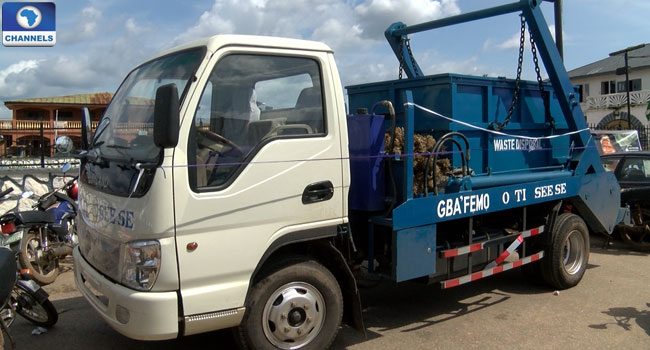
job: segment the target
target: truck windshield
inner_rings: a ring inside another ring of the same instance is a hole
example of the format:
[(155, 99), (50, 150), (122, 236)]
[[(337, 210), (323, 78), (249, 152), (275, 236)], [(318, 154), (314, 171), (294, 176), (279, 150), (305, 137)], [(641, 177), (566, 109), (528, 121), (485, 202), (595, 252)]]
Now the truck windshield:
[(182, 103), (189, 80), (193, 77), (205, 53), (205, 48), (196, 48), (165, 56), (148, 62), (133, 70), (126, 78), (114, 96), (95, 132), (93, 144), (99, 156), (105, 159), (144, 162), (153, 162), (157, 160), (161, 150), (153, 143), (153, 116), (155, 97), (158, 87), (171, 83), (175, 84)]

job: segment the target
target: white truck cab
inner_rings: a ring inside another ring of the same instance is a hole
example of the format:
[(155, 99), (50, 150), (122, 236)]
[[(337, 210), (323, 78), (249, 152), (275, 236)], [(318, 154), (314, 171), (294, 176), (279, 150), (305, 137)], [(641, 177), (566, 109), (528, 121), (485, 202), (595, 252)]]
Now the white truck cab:
[[(333, 340), (343, 313), (343, 294), (334, 274), (351, 274), (337, 258), (315, 259), (332, 247), (322, 239), (334, 237), (347, 219), (346, 201), (349, 182), (347, 139), (343, 93), (331, 49), (322, 43), (255, 36), (219, 35), (169, 50), (135, 68), (120, 86), (95, 132), (81, 172), (79, 234), (81, 243), (74, 251), (76, 285), (85, 297), (111, 326), (128, 337), (145, 340), (166, 339), (240, 325), (242, 341), (255, 348), (267, 343), (282, 349), (290, 346), (324, 348)], [(353, 281), (346, 290), (356, 291)], [(330, 263), (339, 267), (323, 268)]]

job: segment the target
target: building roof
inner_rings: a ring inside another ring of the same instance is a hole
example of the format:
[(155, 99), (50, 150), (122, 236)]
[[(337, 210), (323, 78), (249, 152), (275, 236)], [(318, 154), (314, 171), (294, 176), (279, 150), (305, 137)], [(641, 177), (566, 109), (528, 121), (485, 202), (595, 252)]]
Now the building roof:
[(6, 101), (5, 104), (10, 110), (13, 105), (23, 104), (46, 105), (107, 105), (110, 101), (113, 95), (112, 93), (106, 92), (99, 93), (95, 93), (71, 95), (50, 97), (34, 98), (20, 100)]
[[(620, 53), (569, 71), (568, 74), (570, 78), (593, 76), (615, 73), (616, 69), (624, 67), (624, 54)], [(650, 67), (650, 44), (642, 44), (644, 46), (628, 52), (628, 64), (630, 67), (630, 71), (636, 70), (642, 68)]]

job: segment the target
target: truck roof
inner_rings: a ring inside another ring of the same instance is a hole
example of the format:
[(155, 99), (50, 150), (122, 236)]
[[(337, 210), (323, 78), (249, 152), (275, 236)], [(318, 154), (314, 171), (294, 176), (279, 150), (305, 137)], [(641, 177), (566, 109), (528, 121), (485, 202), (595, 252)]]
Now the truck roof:
[(329, 46), (323, 43), (314, 41), (286, 38), (265, 36), (243, 35), (225, 34), (194, 40), (189, 42), (166, 50), (151, 58), (147, 61), (178, 51), (194, 47), (205, 46), (211, 53), (221, 47), (233, 45), (244, 46), (281, 48), (306, 50), (311, 51), (317, 51), (334, 52)]

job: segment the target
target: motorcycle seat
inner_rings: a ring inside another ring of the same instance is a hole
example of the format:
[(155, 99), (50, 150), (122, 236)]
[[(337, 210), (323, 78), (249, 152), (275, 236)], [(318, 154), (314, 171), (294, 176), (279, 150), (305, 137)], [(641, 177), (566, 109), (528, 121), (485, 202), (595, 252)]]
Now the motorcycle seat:
[(24, 211), (15, 213), (15, 216), (18, 223), (26, 224), (50, 224), (55, 222), (55, 216), (51, 213), (40, 211)]

